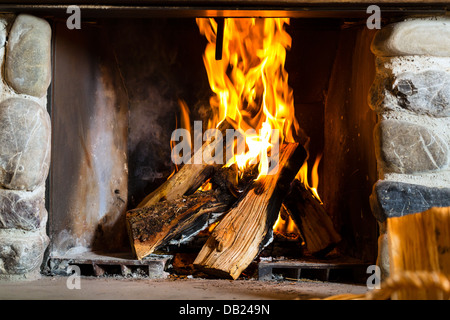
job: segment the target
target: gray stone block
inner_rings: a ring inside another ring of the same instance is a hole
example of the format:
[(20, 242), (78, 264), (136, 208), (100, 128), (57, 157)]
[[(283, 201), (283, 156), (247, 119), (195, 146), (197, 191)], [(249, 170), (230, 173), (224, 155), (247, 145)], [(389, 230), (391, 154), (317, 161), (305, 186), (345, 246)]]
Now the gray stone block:
[(14, 22), (10, 32), (6, 48), (5, 75), (5, 79), (10, 86), (18, 93), (41, 97), (45, 95), (51, 80), (51, 28), (48, 22), (40, 18), (25, 14), (20, 14)]
[(45, 186), (43, 185), (31, 192), (25, 191), (18, 191), (14, 190), (0, 189), (0, 229), (21, 229), (29, 231), (36, 230), (40, 228), (44, 228), (46, 223), (48, 214), (45, 208)]
[(402, 109), (407, 110), (419, 115), (426, 115), (434, 117), (450, 117), (450, 73), (444, 71), (434, 70), (427, 70), (419, 73), (407, 72), (397, 75), (390, 75), (382, 74), (374, 81), (374, 85), (371, 89), (371, 107), (378, 112), (382, 112), (388, 110), (397, 110)]
[(5, 45), (7, 37), (7, 24), (4, 18), (3, 20), (1, 16), (0, 18), (0, 48), (3, 48)]
[(50, 119), (47, 112), (34, 101), (18, 98), (12, 98), (5, 101), (0, 104), (0, 185), (5, 188), (19, 190), (33, 190), (38, 186), (43, 184), (48, 174), (49, 167), (51, 142), (50, 143), (51, 131)]
[(447, 166), (449, 162), (449, 147), (446, 142), (432, 131), (425, 127), (404, 121), (391, 119), (384, 120), (377, 124), (374, 131), (374, 137), (377, 159), (384, 172), (405, 173), (417, 173), (441, 170)]
[(44, 253), (49, 241), (48, 237), (42, 232), (29, 232), (6, 230), (0, 230), (0, 279), (5, 278), (7, 279), (15, 275), (23, 276), (25, 278), (29, 275), (35, 276), (39, 273), (43, 258)]
[(375, 185), (370, 200), (372, 211), (376, 219), (380, 222), (384, 222), (387, 218), (404, 216), (404, 215), (422, 212), (434, 207), (445, 207), (450, 206), (450, 188), (432, 188), (424, 186), (392, 181), (379, 180)]

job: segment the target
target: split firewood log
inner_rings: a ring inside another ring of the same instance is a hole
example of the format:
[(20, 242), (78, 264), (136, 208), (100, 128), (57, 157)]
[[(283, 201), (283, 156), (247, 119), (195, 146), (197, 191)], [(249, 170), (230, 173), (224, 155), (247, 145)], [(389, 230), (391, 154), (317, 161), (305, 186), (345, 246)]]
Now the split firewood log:
[(276, 221), (282, 203), (289, 190), (291, 183), (307, 156), (306, 150), (298, 143), (284, 144), (280, 149), (278, 170), (255, 181), (250, 184), (247, 191), (221, 220), (213, 231), (194, 262), (195, 267), (206, 273), (221, 277), (236, 279), (241, 273), (254, 259), (264, 247), (272, 241), (273, 233), (273, 226)]
[[(154, 191), (147, 196), (138, 204), (137, 208), (149, 207), (157, 203), (162, 200), (174, 200), (184, 195), (190, 194), (196, 191), (207, 179), (211, 177), (214, 171), (222, 167), (225, 161), (222, 161), (223, 164), (195, 163), (194, 159), (201, 158), (196, 154), (201, 153), (202, 156), (204, 151), (207, 148), (214, 150), (216, 146), (215, 143), (222, 143), (223, 153), (225, 158), (227, 144), (222, 142), (224, 140), (214, 140), (214, 141), (203, 144), (201, 149), (197, 150), (195, 154), (191, 158), (190, 164), (186, 164), (177, 172)], [(218, 129), (222, 134), (225, 134), (226, 130), (232, 128), (231, 124), (225, 120), (220, 125)]]
[(169, 244), (178, 244), (186, 242), (221, 217), (221, 215), (229, 209), (236, 199), (231, 195), (218, 189), (206, 191), (200, 191), (188, 196), (181, 196), (175, 200), (158, 202), (152, 206), (134, 209), (127, 212), (126, 217), (128, 232), (132, 246), (133, 253), (140, 260), (162, 247)]

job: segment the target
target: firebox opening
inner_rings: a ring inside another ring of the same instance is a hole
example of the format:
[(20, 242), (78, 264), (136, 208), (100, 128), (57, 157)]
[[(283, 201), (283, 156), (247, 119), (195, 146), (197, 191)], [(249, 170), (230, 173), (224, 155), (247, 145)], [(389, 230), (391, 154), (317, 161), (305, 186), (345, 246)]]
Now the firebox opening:
[[(191, 121), (198, 120), (206, 123), (211, 113), (209, 102), (211, 92), (202, 58), (207, 41), (200, 33), (194, 19), (186, 18), (163, 19), (97, 19), (83, 24), (81, 30), (68, 30), (64, 21), (55, 21), (53, 29), (53, 73), (51, 108), (53, 133), (50, 183), (49, 260), (59, 264), (67, 257), (82, 264), (95, 261), (102, 271), (127, 273), (112, 266), (101, 268), (111, 258), (133, 260), (124, 216), (126, 211), (134, 208), (169, 177), (176, 167), (171, 160), (171, 134), (181, 123), (180, 100), (188, 107)], [(366, 28), (365, 21), (346, 21), (334, 18), (292, 18), (286, 29), (292, 39), (292, 47), (287, 53), (285, 67), (289, 74), (289, 84), (293, 89), (296, 119), (309, 138), (307, 166), (309, 170), (307, 176), (308, 184), (317, 184), (317, 192), (334, 227), (343, 240), (320, 257), (310, 254), (303, 237), (286, 213), (279, 216), (287, 222), (283, 232), (275, 232), (274, 239), (259, 255), (260, 271), (270, 263), (283, 263), (283, 259), (296, 260), (296, 265), (275, 265), (272, 270), (291, 269), (280, 273), (282, 278), (303, 277), (326, 279), (349, 279), (352, 271), (346, 269), (351, 261), (359, 266), (375, 263), (377, 252), (377, 226), (369, 207), (369, 196), (377, 176), (372, 134), (377, 118), (367, 105), (367, 94), (374, 77), (374, 63), (369, 47), (374, 31)], [(202, 247), (210, 233), (205, 229), (187, 244), (166, 246), (158, 251), (175, 259), (186, 258), (187, 264), (166, 271), (192, 270), (192, 256)], [(317, 271), (305, 260), (312, 259), (316, 263), (333, 263)], [(253, 276), (257, 269), (253, 264), (243, 276)], [(165, 261), (155, 267), (163, 269), (170, 264)], [(93, 251), (96, 259), (85, 260)], [(316, 179), (310, 175), (313, 167), (317, 173)]]

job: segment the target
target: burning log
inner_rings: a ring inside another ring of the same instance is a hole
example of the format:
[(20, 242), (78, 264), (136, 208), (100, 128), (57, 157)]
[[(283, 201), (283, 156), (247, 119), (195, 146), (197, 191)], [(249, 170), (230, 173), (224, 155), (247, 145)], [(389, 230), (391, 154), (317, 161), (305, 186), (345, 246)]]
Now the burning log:
[(200, 191), (188, 196), (182, 196), (177, 199), (169, 201), (163, 201), (148, 207), (140, 208), (128, 211), (126, 216), (128, 231), (134, 254), (140, 260), (165, 245), (172, 243), (179, 243), (186, 242), (212, 223), (216, 221), (223, 213), (227, 211), (235, 200), (235, 198), (217, 188), (216, 190)]
[(336, 232), (331, 219), (318, 199), (314, 197), (312, 192), (305, 187), (297, 178), (292, 184), (291, 188), (283, 204), (298, 227), (305, 241), (308, 251), (313, 254), (318, 256), (325, 255), (334, 248), (341, 239), (340, 235)]
[[(152, 206), (162, 200), (175, 200), (181, 197), (181, 196), (190, 194), (196, 191), (213, 173), (217, 169), (221, 168), (224, 164), (210, 164), (206, 163), (196, 164), (194, 159), (197, 159), (197, 154), (199, 153), (203, 154), (204, 150), (207, 148), (215, 149), (215, 144), (220, 141), (215, 140), (210, 143), (204, 143), (201, 148), (191, 158), (191, 164), (186, 164), (169, 179), (154, 191), (142, 200), (137, 207), (140, 208)], [(227, 121), (223, 121), (218, 129), (223, 135), (227, 129), (231, 129), (232, 127)], [(226, 153), (227, 144), (224, 144), (224, 156)]]
[[(246, 187), (248, 183), (256, 177), (258, 171), (256, 166), (250, 166), (238, 180), (238, 167), (234, 164), (229, 167), (224, 166), (218, 170), (213, 166), (209, 166), (211, 174), (195, 177), (197, 181), (191, 185), (197, 187), (198, 191), (189, 195), (183, 195), (171, 200), (161, 200), (149, 206), (129, 210), (126, 215), (127, 228), (134, 255), (140, 260), (163, 246), (174, 243), (178, 244), (187, 242), (218, 219), (229, 209)], [(211, 183), (213, 190), (201, 191), (199, 187), (207, 183)]]
[(291, 183), (307, 155), (306, 150), (300, 145), (296, 143), (283, 145), (280, 149), (279, 166), (276, 173), (262, 177), (249, 185), (249, 189), (216, 226), (194, 262), (194, 266), (206, 273), (228, 278), (236, 279), (241, 273), (254, 259), (259, 253), (272, 239), (273, 226), (276, 220), (285, 196), (288, 192)]

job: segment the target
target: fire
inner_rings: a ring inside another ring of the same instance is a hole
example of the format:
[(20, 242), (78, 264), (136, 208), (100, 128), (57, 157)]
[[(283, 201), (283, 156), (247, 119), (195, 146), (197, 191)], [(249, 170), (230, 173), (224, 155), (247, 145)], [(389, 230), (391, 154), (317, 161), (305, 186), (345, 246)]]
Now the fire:
[[(284, 29), (284, 25), (289, 23), (289, 19), (283, 18), (230, 18), (224, 19), (223, 50), (221, 60), (216, 60), (216, 45), (218, 25), (214, 19), (198, 18), (197, 22), (200, 31), (208, 41), (203, 58), (211, 89), (214, 93), (210, 100), (213, 115), (209, 120), (209, 128), (215, 128), (226, 119), (245, 137), (245, 150), (238, 150), (236, 155), (228, 161), (227, 166), (236, 163), (242, 172), (248, 164), (259, 163), (259, 175), (257, 179), (267, 174), (269, 166), (268, 155), (275, 143), (294, 142), (299, 126), (295, 118), (293, 98), (293, 92), (288, 83), (288, 74), (284, 68), (286, 56), (286, 51), (291, 45), (291, 37)], [(279, 132), (278, 137), (273, 132)]]
[[(210, 100), (213, 116), (209, 120), (209, 128), (214, 128), (226, 119), (245, 137), (245, 150), (238, 150), (233, 158), (228, 160), (227, 166), (236, 163), (241, 172), (250, 164), (258, 163), (259, 174), (257, 179), (268, 174), (269, 162), (268, 155), (275, 143), (296, 142), (300, 129), (295, 115), (293, 91), (288, 84), (288, 74), (285, 68), (286, 50), (290, 49), (292, 39), (283, 27), (290, 22), (285, 18), (267, 18), (263, 19), (249, 18), (224, 19), (223, 47), (222, 58), (216, 61), (216, 46), (218, 25), (214, 19), (197, 19), (198, 28), (208, 41), (203, 58), (211, 89), (214, 93)], [(299, 233), (295, 224), (285, 209), (275, 224), (274, 230), (287, 234)], [(314, 187), (309, 187), (307, 179), (308, 170), (306, 163), (299, 173), (300, 180), (320, 199), (317, 193), (318, 176), (317, 169), (320, 159), (319, 157), (313, 168), (312, 183)]]
[[(312, 168), (311, 173), (311, 186), (309, 185), (308, 178), (308, 166), (306, 161), (300, 169), (296, 176), (296, 177), (305, 187), (311, 191), (314, 196), (318, 200), (322, 203), (319, 195), (317, 190), (319, 183), (319, 179), (318, 168), (322, 157), (322, 153), (316, 157), (315, 162)], [(279, 215), (277, 220), (273, 228), (274, 232), (277, 232), (282, 234), (299, 233), (298, 229), (293, 221), (288, 214), (282, 214), (283, 208), (282, 208)]]
[(190, 113), (189, 108), (185, 101), (183, 100), (178, 100), (181, 113), (181, 127), (186, 129), (190, 132), (191, 131), (190, 120)]
[(197, 190), (202, 191), (207, 191), (212, 190), (212, 182), (211, 184), (210, 179), (209, 179)]
[(293, 220), (292, 220), (283, 205), (276, 221), (273, 228), (274, 232), (275, 232), (283, 234), (299, 234), (299, 232), (298, 228)]
[(311, 186), (309, 185), (308, 180), (308, 165), (306, 161), (305, 162), (297, 174), (296, 177), (303, 185), (313, 193), (314, 197), (322, 203), (322, 202), (319, 195), (317, 190), (319, 182), (319, 178), (318, 169), (322, 156), (322, 154), (321, 154), (317, 156), (314, 164), (311, 171)]
[[(183, 100), (179, 100), (178, 102), (180, 109), (180, 127), (185, 129), (189, 132), (191, 132), (190, 119), (190, 113), (189, 108), (185, 101)], [(179, 169), (177, 164), (175, 164), (175, 168), (173, 172), (171, 173), (167, 179), (168, 181)], [(172, 139), (170, 142), (170, 148), (173, 149), (175, 143)], [(178, 119), (179, 118), (175, 117), (176, 126), (178, 129)], [(192, 142), (190, 140), (188, 145), (192, 146)]]
[[(284, 28), (290, 21), (286, 18), (226, 18), (224, 22), (222, 45), (217, 46), (223, 49), (220, 61), (216, 59), (216, 52), (218, 24), (214, 19), (200, 18), (196, 20), (201, 34), (205, 36), (208, 42), (204, 52), (203, 59), (211, 90), (214, 94), (210, 99), (212, 114), (208, 121), (208, 129), (217, 128), (225, 119), (244, 137), (245, 147), (234, 145), (235, 152), (225, 165), (236, 164), (242, 173), (248, 165), (258, 164), (259, 174), (257, 179), (269, 174), (269, 154), (276, 144), (297, 142), (296, 139), (301, 135), (299, 125), (295, 117), (293, 91), (288, 83), (288, 74), (285, 68), (286, 50), (290, 49), (292, 39)], [(308, 170), (306, 161), (296, 177), (320, 200), (317, 193), (319, 156), (316, 160), (311, 173), (312, 187), (308, 183)], [(299, 234), (298, 228), (289, 216), (286, 209), (282, 208), (273, 230), (286, 234)], [(180, 101), (182, 127), (190, 130), (188, 109), (185, 103)], [(211, 189), (211, 184), (208, 180), (199, 190), (205, 191)]]

